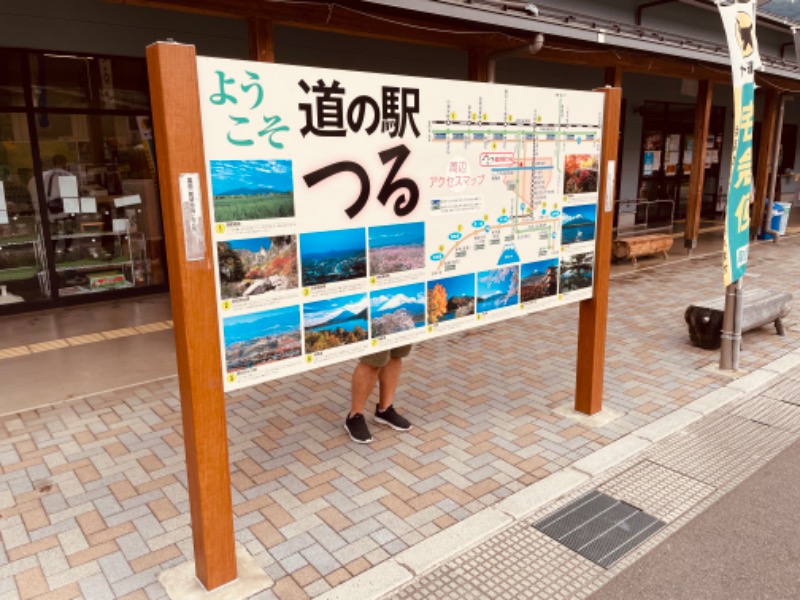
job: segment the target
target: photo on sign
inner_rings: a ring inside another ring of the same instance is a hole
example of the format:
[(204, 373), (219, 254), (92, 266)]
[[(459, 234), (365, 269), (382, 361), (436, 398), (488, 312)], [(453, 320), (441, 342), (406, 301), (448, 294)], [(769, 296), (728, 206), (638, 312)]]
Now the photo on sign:
[(528, 302), (548, 297), (555, 296), (558, 292), (559, 270), (559, 262), (558, 258), (549, 259), (521, 265), (521, 302)]
[(418, 223), (396, 224), (369, 228), (369, 270), (371, 275), (387, 274), (425, 268), (425, 229), (423, 221)]
[(519, 266), (514, 265), (480, 272), (477, 277), (477, 312), (485, 312), (519, 304), (520, 276)]
[(222, 299), (252, 297), (274, 291), (293, 289), (298, 289), (297, 248), (296, 235), (288, 235), (225, 241), (217, 244), (218, 269)]
[(568, 154), (565, 158), (565, 167), (564, 194), (577, 194), (593, 192), (597, 192), (598, 188), (598, 156), (595, 154)]
[(595, 238), (595, 233), (597, 206), (596, 204), (586, 204), (588, 205), (568, 206), (563, 207), (562, 224), (562, 245), (566, 245), (593, 241)]
[(588, 252), (562, 257), (560, 273), (560, 292), (565, 293), (590, 287), (592, 286), (594, 252)]
[(373, 293), (370, 297), (370, 321), (372, 336), (377, 337), (412, 330), (425, 324), (425, 284), (420, 282), (388, 289)]
[(427, 307), (428, 323), (433, 324), (475, 314), (475, 274), (467, 274), (441, 279), (427, 281)]
[(300, 318), (300, 309), (297, 305), (293, 306), (224, 319), (223, 324), (226, 370), (230, 373), (264, 365), (300, 356), (302, 352)]
[(211, 160), (210, 167), (215, 222), (246, 221), (295, 217), (292, 163), (288, 160)]
[(300, 234), (300, 248), (302, 279), (302, 286), (311, 286), (338, 282), (366, 277), (366, 232), (364, 228), (350, 229)]
[(368, 301), (367, 294), (363, 293), (305, 304), (304, 308), (305, 350), (309, 353), (326, 350), (366, 340), (368, 328)]

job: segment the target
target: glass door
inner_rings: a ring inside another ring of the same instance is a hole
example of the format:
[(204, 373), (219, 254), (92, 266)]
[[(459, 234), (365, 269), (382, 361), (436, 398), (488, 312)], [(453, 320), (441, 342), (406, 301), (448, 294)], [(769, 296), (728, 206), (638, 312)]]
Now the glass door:
[(21, 55), (11, 51), (0, 51), (0, 61), (4, 67), (0, 72), (0, 309), (11, 306), (50, 300), (51, 296), (42, 226), (37, 199), (31, 130), (25, 108)]

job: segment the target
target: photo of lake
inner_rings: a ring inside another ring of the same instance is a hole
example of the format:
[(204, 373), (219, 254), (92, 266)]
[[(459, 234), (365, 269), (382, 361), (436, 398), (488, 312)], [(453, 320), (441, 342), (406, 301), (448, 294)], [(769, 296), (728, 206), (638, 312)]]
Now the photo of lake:
[(370, 320), (372, 336), (377, 337), (410, 330), (423, 326), (425, 322), (425, 283), (415, 283), (374, 292), (370, 296)]
[(597, 204), (586, 204), (588, 205), (570, 206), (563, 207), (562, 226), (562, 245), (566, 245), (585, 242), (589, 242), (595, 240), (595, 232)]
[(223, 327), (226, 367), (229, 373), (299, 356), (302, 355), (300, 321), (300, 307), (293, 306), (224, 319)]
[(560, 273), (560, 292), (563, 293), (591, 287), (593, 279), (593, 268), (594, 252), (580, 253), (575, 255), (562, 258)]
[(311, 286), (355, 279), (366, 277), (366, 232), (364, 228), (340, 230), (300, 234), (300, 246), (302, 286)]
[(369, 242), (369, 267), (371, 275), (392, 273), (420, 269), (425, 266), (425, 250), (424, 246), (425, 230), (423, 221), (418, 223), (396, 224), (377, 227), (370, 227), (368, 232)]
[(554, 258), (521, 265), (521, 302), (527, 302), (546, 297), (555, 296), (558, 291), (559, 269), (559, 262), (558, 258)]
[(428, 323), (432, 324), (474, 314), (475, 310), (475, 274), (466, 274), (437, 280), (431, 280), (427, 282), (427, 309)]
[(307, 353), (315, 352), (366, 340), (368, 336), (368, 299), (367, 294), (363, 293), (338, 298), (308, 303), (304, 307), (303, 316), (305, 335), (305, 349)]
[(477, 312), (485, 312), (519, 304), (519, 267), (515, 265), (479, 272), (477, 278)]
[(211, 160), (210, 166), (214, 216), (216, 222), (242, 221), (291, 217), (295, 216), (292, 170), (292, 163), (288, 160)]

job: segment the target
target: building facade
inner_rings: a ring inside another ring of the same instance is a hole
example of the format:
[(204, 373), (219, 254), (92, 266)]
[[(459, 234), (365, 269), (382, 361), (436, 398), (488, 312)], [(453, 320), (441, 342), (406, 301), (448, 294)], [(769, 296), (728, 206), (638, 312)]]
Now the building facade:
[[(144, 51), (148, 44), (169, 39), (194, 45), (202, 55), (430, 77), (585, 90), (611, 85), (624, 89), (617, 195), (620, 199), (664, 201), (660, 219), (683, 228), (686, 249), (694, 247), (702, 222), (712, 222), (724, 213), (733, 135), (730, 69), (722, 25), (713, 2), (680, 0), (643, 3), (629, 0), (532, 3), (528, 2), (416, 0), (408, 3), (382, 0), (329, 3), (196, 0), (77, 0), (24, 3), (2, 1), (4, 27), (0, 45), (0, 177), (0, 314), (167, 290), (167, 273)], [(797, 150), (800, 106), (790, 100), (800, 84), (793, 44), (791, 6), (774, 0), (762, 4), (757, 34), (765, 71), (756, 77), (754, 234), (771, 187), (770, 172), (778, 173), (776, 198), (795, 200), (800, 160)]]

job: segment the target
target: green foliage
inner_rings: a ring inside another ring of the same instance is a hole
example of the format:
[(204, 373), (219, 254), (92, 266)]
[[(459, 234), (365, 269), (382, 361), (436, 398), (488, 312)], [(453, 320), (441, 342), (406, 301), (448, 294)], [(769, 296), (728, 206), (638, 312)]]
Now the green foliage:
[(294, 217), (294, 207), (293, 194), (279, 194), (254, 195), (242, 196), (214, 196), (214, 203), (215, 221), (221, 222)]

